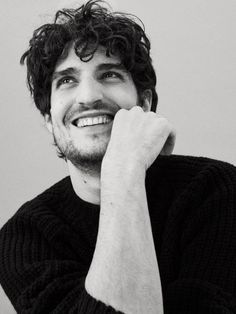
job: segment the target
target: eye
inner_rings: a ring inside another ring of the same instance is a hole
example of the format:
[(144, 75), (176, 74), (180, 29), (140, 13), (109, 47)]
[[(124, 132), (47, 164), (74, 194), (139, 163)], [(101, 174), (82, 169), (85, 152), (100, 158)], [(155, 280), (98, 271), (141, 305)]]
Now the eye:
[(62, 77), (62, 78), (58, 80), (56, 86), (59, 87), (65, 85), (69, 85), (75, 82), (75, 79), (72, 77)]
[(113, 71), (108, 71), (103, 73), (102, 72), (101, 79), (113, 79), (111, 80), (116, 79), (123, 79), (123, 77), (120, 73)]

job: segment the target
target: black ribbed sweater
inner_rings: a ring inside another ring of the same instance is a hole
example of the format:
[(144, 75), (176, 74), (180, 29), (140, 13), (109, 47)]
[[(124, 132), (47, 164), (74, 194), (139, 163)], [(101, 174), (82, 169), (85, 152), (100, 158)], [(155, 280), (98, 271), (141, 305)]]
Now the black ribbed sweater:
[[(236, 313), (236, 168), (227, 163), (205, 158), (172, 155), (168, 157), (158, 157), (154, 164), (148, 169), (146, 177), (146, 187), (150, 217), (161, 278), (165, 313), (172, 314), (210, 314)], [(9, 221), (5, 224), (0, 233), (0, 281), (5, 291), (18, 313), (26, 314), (69, 313), (116, 313), (115, 309), (96, 300), (86, 292), (83, 284), (91, 262), (96, 242), (99, 217), (99, 206), (88, 203), (82, 200), (75, 194), (68, 176), (32, 200), (23, 205)]]

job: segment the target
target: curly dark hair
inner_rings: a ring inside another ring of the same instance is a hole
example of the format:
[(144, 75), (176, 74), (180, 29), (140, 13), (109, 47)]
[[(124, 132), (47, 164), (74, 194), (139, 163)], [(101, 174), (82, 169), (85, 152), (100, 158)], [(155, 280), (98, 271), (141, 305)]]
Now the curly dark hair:
[(33, 36), (29, 43), (29, 49), (22, 55), (20, 63), (24, 64), (26, 60), (27, 70), (27, 82), (31, 94), (37, 107), (43, 116), (50, 113), (51, 80), (57, 62), (59, 58), (65, 58), (67, 53), (66, 48), (70, 43), (74, 43), (75, 52), (82, 61), (86, 62), (92, 59), (94, 54), (100, 45), (106, 49), (106, 55), (116, 54), (120, 57), (121, 62), (130, 73), (140, 96), (144, 90), (149, 89), (152, 91), (152, 103), (151, 110), (155, 112), (158, 98), (155, 88), (156, 82), (156, 76), (150, 55), (150, 42), (146, 35), (143, 23), (134, 15), (117, 12), (110, 12), (106, 7), (99, 5), (105, 1), (95, 0), (90, 0), (85, 4), (76, 9), (64, 9), (57, 11), (55, 18), (53, 23), (43, 25), (34, 31)]

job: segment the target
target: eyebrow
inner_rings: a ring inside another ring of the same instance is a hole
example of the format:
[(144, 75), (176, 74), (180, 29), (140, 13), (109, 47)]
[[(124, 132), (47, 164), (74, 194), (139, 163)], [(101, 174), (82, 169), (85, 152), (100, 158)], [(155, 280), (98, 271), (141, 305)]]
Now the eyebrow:
[(68, 67), (70, 68), (66, 68), (66, 69), (54, 72), (52, 76), (52, 81), (56, 80), (61, 77), (66, 76), (72, 75), (79, 74), (79, 70), (77, 70), (77, 69), (73, 67)]
[[(130, 72), (124, 67), (125, 66), (121, 63), (101, 63), (96, 67), (96, 71), (110, 70), (115, 69), (115, 70), (119, 70), (127, 74)], [(52, 76), (52, 82), (56, 80), (61, 77), (73, 75), (78, 75), (80, 74), (80, 70), (74, 67), (69, 67), (67, 68), (59, 71), (55, 71)]]
[(126, 69), (122, 63), (102, 63), (98, 65), (97, 69), (100, 70), (109, 70), (114, 69), (122, 71), (126, 73), (129, 73), (127, 69)]

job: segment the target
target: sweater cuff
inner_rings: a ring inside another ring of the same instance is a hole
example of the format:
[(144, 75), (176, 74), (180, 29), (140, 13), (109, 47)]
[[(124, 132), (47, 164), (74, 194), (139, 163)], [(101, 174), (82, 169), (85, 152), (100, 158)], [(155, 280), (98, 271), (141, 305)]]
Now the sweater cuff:
[(105, 314), (124, 314), (123, 312), (117, 311), (111, 306), (106, 304), (99, 300), (97, 300), (88, 293), (84, 287), (84, 290), (81, 296), (81, 302), (79, 307), (79, 311), (78, 313), (94, 313)]

